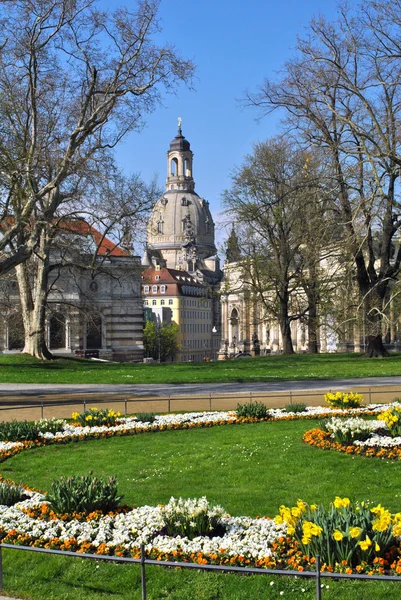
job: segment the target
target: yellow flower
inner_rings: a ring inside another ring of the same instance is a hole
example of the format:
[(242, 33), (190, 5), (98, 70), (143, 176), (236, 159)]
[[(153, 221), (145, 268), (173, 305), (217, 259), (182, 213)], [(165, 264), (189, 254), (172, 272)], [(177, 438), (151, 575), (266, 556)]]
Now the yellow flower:
[(335, 508), (340, 509), (338, 508), (344, 507), (344, 508), (350, 505), (350, 501), (349, 498), (343, 498), (343, 499), (338, 496), (336, 496), (336, 497), (333, 504), (334, 504)]
[(301, 510), (297, 507), (293, 507), (291, 510), (291, 515), (296, 518), (299, 518), (301, 515)]
[(375, 550), (376, 552), (380, 552), (380, 547), (378, 543), (376, 542), (375, 546)]
[(349, 529), (349, 535), (353, 538), (357, 538), (361, 533), (362, 529), (356, 526)]
[(73, 412), (72, 415), (72, 419), (77, 420), (79, 418), (80, 414), (81, 413), (75, 412)]
[(399, 523), (395, 525), (394, 526), (392, 531), (392, 535), (395, 537), (400, 537), (401, 535), (401, 524)]
[(337, 529), (336, 529), (333, 534), (333, 536), (334, 540), (339, 541), (341, 541), (344, 537), (342, 533)]
[(310, 507), (311, 512), (312, 511), (315, 511), (318, 507), (316, 504), (312, 504)]
[(372, 542), (369, 537), (370, 536), (366, 536), (366, 539), (363, 541), (359, 541), (358, 544), (361, 548), (361, 549), (365, 551), (369, 549), (369, 548), (372, 544)]
[(308, 545), (311, 541), (311, 537), (307, 536), (303, 536), (302, 541), (302, 542), (304, 545)]
[(289, 526), (287, 530), (288, 535), (294, 535), (295, 533), (295, 528), (293, 526)]

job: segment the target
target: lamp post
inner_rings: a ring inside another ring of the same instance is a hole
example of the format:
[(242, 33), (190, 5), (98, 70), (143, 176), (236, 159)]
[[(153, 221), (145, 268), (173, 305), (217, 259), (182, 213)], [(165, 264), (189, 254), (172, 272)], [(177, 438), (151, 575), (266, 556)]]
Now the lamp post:
[(225, 359), (229, 358), (228, 357), (228, 350), (229, 342), (227, 338), (224, 342), (225, 350)]

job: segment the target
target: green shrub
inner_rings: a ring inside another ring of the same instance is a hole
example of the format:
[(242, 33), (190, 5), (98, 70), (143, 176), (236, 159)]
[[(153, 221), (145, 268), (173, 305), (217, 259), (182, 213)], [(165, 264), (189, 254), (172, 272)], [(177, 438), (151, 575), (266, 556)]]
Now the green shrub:
[(136, 414), (136, 419), (141, 422), (147, 422), (152, 423), (155, 421), (156, 417), (155, 413), (150, 412), (148, 413), (140, 413)]
[(10, 422), (0, 422), (0, 441), (10, 441), (10, 442), (27, 440), (30, 441), (36, 440), (38, 437), (38, 430), (35, 424), (31, 422), (25, 421), (20, 421), (14, 420)]
[(38, 431), (45, 433), (49, 432), (55, 434), (55, 433), (63, 431), (64, 426), (67, 420), (54, 418), (48, 419), (43, 419), (35, 421), (35, 425)]
[(117, 485), (117, 481), (113, 476), (106, 480), (95, 477), (90, 473), (84, 476), (61, 477), (60, 480), (53, 481), (47, 497), (52, 509), (58, 514), (89, 513), (97, 510), (101, 511), (105, 514), (116, 509), (124, 496), (118, 494)]
[(72, 413), (72, 419), (84, 427), (87, 426), (110, 426), (114, 425), (120, 416), (121, 416), (119, 412), (117, 413), (112, 409), (100, 409), (93, 407), (81, 413), (76, 412)]
[(0, 482), (0, 505), (12, 506), (18, 502), (28, 499), (26, 493), (24, 489), (14, 485), (4, 482)]
[(306, 409), (306, 404), (302, 403), (297, 403), (293, 404), (287, 404), (285, 407), (286, 412), (297, 413), (301, 413), (305, 411)]
[(223, 534), (225, 529), (221, 522), (221, 518), (224, 516), (225, 512), (223, 508), (219, 506), (211, 506), (205, 497), (194, 499), (189, 499), (177, 498), (172, 497), (167, 505), (162, 507), (161, 511), (165, 524), (163, 531), (165, 535), (177, 536), (175, 535), (185, 536), (192, 539), (198, 536), (207, 536), (211, 537)]
[(249, 403), (243, 404), (238, 403), (236, 411), (238, 417), (245, 418), (251, 418), (262, 419), (268, 417), (268, 410), (266, 406), (261, 402), (253, 402)]

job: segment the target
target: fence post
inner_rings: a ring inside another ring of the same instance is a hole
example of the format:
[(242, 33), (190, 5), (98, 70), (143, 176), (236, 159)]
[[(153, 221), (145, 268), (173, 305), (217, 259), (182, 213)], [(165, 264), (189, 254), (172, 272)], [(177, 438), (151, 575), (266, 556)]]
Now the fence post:
[(320, 567), (320, 555), (317, 555), (316, 558), (316, 600), (321, 600), (321, 588)]
[(171, 411), (171, 394), (169, 394), (168, 399), (168, 413), (172, 412)]
[(252, 391), (250, 391), (250, 403), (252, 403)]
[(369, 404), (371, 404), (372, 403), (371, 398), (371, 389), (369, 386)]
[(44, 419), (44, 403), (42, 399), (41, 404), (41, 419)]
[(127, 399), (125, 399), (124, 406), (125, 416), (127, 416)]
[(141, 575), (142, 595), (142, 600), (146, 600), (146, 581), (145, 560), (145, 549), (144, 544), (141, 544)]
[(86, 400), (84, 400), (83, 403), (84, 413), (86, 410)]
[(290, 392), (290, 404), (291, 406), (293, 402), (292, 399), (292, 389)]
[(209, 411), (212, 411), (212, 395), (210, 391), (209, 394)]

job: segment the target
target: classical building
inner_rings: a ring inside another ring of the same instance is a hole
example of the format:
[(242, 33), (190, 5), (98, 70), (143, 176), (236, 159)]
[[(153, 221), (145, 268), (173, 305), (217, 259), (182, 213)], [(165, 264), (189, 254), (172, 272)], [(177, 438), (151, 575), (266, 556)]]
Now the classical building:
[[(155, 204), (148, 222), (147, 235), (147, 244), (143, 262), (145, 269), (143, 276), (143, 288), (145, 307), (152, 309), (156, 319), (166, 319), (165, 315), (170, 315), (172, 319), (180, 328), (180, 341), (182, 349), (177, 359), (199, 361), (207, 357), (216, 359), (221, 340), (220, 327), (220, 312), (219, 289), (223, 274), (216, 253), (214, 238), (214, 224), (208, 202), (196, 193), (193, 175), (193, 155), (189, 143), (182, 134), (181, 124), (179, 119), (178, 133), (171, 143), (167, 155), (167, 175), (165, 192)], [(167, 307), (166, 300), (171, 301), (173, 315), (156, 309)]]
[[(94, 228), (83, 221), (74, 221), (63, 228), (62, 238), (69, 248), (67, 257), (63, 249), (64, 267), (51, 271), (46, 323), (47, 344), (53, 353), (60, 354), (88, 355), (113, 360), (141, 361), (143, 356), (143, 312), (141, 292), (141, 258), (130, 255)], [(24, 345), (23, 328), (19, 302), (17, 282), (14, 277), (1, 281), (0, 302), (0, 352), (21, 351)], [(55, 248), (50, 262), (57, 265), (59, 257)], [(97, 248), (94, 269), (91, 265)]]

